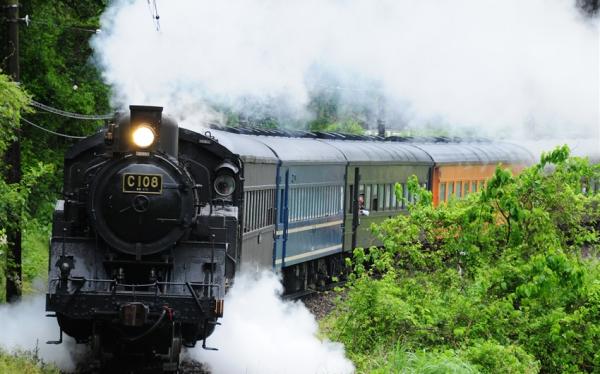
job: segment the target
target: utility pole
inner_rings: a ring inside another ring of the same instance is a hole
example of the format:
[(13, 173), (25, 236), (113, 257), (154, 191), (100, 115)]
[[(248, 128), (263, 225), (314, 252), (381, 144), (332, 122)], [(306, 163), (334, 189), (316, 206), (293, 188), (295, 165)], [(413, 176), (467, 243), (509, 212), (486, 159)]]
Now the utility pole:
[[(15, 212), (16, 219), (15, 226), (11, 228), (7, 235), (8, 246), (9, 246), (6, 286), (6, 299), (10, 302), (18, 300), (21, 296), (22, 274), (21, 220), (21, 212)], [(3, 0), (5, 19), (6, 46), (4, 59), (5, 71), (12, 77), (15, 82), (19, 82), (20, 77), (19, 54), (19, 4), (18, 0)], [(5, 177), (8, 184), (20, 183), (21, 179), (20, 134), (17, 129), (15, 141), (9, 146), (4, 159), (9, 167)]]

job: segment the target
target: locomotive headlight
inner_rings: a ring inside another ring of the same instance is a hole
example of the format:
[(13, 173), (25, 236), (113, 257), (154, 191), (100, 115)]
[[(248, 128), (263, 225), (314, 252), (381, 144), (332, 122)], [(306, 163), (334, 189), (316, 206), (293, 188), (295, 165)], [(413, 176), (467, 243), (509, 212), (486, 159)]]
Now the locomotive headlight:
[(234, 191), (236, 186), (235, 179), (231, 174), (227, 173), (223, 173), (216, 176), (214, 183), (214, 188), (216, 193), (221, 196), (224, 197), (230, 196)]
[(154, 143), (155, 139), (155, 134), (152, 128), (148, 125), (142, 124), (135, 129), (132, 134), (132, 139), (134, 144), (141, 148), (146, 148), (150, 146)]

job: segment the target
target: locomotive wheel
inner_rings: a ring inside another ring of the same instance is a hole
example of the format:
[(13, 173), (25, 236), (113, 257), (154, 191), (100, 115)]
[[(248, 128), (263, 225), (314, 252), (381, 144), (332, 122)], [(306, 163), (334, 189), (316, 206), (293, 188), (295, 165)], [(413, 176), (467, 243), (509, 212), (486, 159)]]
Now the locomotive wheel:
[(173, 322), (171, 332), (171, 342), (165, 362), (163, 364), (163, 371), (166, 373), (177, 373), (179, 369), (180, 356), (182, 345), (181, 324)]
[(92, 357), (92, 365), (93, 369), (101, 371), (105, 368), (110, 355), (107, 355), (103, 347), (102, 343), (102, 338), (101, 334), (97, 330), (99, 326), (94, 326), (94, 332), (90, 338), (90, 345)]
[(99, 359), (100, 358), (102, 353), (101, 344), (101, 339), (100, 334), (96, 333), (91, 337), (90, 342), (91, 346), (92, 354), (95, 359)]

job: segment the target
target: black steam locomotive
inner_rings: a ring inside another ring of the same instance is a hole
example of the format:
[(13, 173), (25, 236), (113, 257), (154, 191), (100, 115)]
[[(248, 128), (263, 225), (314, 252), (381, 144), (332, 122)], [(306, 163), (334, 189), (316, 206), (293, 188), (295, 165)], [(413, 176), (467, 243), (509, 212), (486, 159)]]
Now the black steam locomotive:
[(116, 121), (100, 132), (76, 144), (65, 156), (64, 175), (64, 200), (58, 201), (53, 218), (53, 230), (50, 249), (49, 286), (46, 308), (59, 322), (61, 343), (63, 332), (75, 338), (78, 343), (89, 343), (99, 363), (119, 361), (149, 363), (164, 371), (177, 371), (181, 346), (192, 346), (203, 340), (203, 346), (223, 313), (223, 300), (228, 283), (233, 277), (239, 257), (239, 222), (242, 177), (240, 159), (211, 138), (178, 128), (174, 121), (163, 116), (161, 107), (131, 106), (129, 115), (117, 116)]

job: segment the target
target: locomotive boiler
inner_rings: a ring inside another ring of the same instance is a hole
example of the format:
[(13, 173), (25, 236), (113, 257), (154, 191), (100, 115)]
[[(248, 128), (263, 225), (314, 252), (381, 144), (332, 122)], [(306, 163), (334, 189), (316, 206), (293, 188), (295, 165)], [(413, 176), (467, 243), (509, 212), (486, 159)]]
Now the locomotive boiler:
[(49, 285), (45, 309), (57, 318), (60, 329), (60, 344), (63, 332), (80, 342), (90, 344), (99, 365), (116, 361), (155, 366), (162, 371), (177, 371), (181, 346), (194, 346), (199, 340), (206, 349), (206, 340), (223, 314), (225, 290), (234, 275), (239, 258), (240, 235), (238, 226), (243, 178), (240, 159), (210, 137), (179, 128), (176, 122), (162, 115), (162, 107), (131, 106), (129, 114), (117, 115), (114, 122), (98, 133), (74, 145), (65, 156), (64, 173), (64, 198), (56, 204), (50, 248)]

